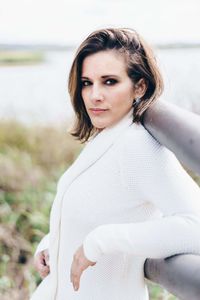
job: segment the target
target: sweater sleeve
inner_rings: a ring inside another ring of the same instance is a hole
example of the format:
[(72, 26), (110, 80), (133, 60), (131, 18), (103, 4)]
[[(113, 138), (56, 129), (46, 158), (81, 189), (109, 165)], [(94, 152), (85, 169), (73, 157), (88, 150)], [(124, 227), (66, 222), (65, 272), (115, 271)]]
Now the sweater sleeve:
[(120, 160), (122, 176), (122, 182), (132, 191), (139, 195), (141, 201), (152, 203), (161, 210), (164, 217), (143, 222), (119, 224), (108, 224), (102, 225), (96, 228), (87, 235), (83, 244), (85, 254), (88, 259), (92, 261), (98, 261), (101, 255), (119, 252), (151, 258), (162, 258), (181, 253), (189, 253), (200, 254), (200, 190), (198, 186), (186, 172), (171, 152), (157, 142), (145, 131), (141, 131), (134, 136), (133, 140), (129, 139), (127, 144), (125, 142)]
[(38, 245), (35, 252), (34, 256), (35, 256), (40, 252), (49, 248), (49, 234), (48, 234), (44, 236)]

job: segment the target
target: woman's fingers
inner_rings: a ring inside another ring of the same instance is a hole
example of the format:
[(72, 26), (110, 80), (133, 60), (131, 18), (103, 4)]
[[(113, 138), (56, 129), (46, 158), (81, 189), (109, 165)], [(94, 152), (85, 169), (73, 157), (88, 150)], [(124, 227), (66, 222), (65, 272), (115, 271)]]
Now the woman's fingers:
[(46, 265), (49, 266), (49, 251), (48, 250), (44, 250), (43, 253), (44, 253), (44, 257)]
[(40, 276), (44, 279), (48, 274), (49, 274), (50, 270), (48, 266), (45, 266), (41, 267), (41, 269), (39, 271)]
[(73, 285), (74, 290), (77, 291), (79, 289), (80, 283), (80, 278), (82, 273), (82, 269), (81, 271), (80, 266), (77, 265), (76, 262), (73, 262), (71, 270), (71, 273), (70, 278)]
[[(42, 278), (44, 278), (48, 275), (50, 271), (48, 257), (48, 250), (47, 250), (43, 251), (42, 251), (38, 253), (35, 257), (34, 264), (36, 269)], [(46, 253), (44, 252), (46, 251)]]
[(85, 269), (96, 264), (95, 262), (92, 262), (87, 259), (84, 254), (83, 248), (82, 246), (78, 248), (78, 249), (74, 255), (72, 264), (71, 268), (70, 279), (73, 285), (74, 290), (76, 291), (79, 289), (80, 285), (80, 279), (82, 274)]

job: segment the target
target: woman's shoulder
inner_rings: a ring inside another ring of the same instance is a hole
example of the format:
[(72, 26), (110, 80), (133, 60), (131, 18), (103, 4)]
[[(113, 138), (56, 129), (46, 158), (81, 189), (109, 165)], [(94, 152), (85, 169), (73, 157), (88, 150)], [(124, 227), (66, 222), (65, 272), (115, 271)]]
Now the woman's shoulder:
[(142, 124), (138, 124), (134, 123), (132, 125), (128, 127), (126, 131), (123, 135), (120, 141), (121, 145), (121, 153), (127, 158), (131, 156), (132, 157), (138, 158), (146, 160), (146, 159), (151, 161), (153, 160), (157, 161), (158, 160), (163, 161), (161, 160), (167, 161), (173, 157), (174, 160), (175, 156), (171, 151), (161, 144), (146, 130)]
[(129, 144), (129, 142), (134, 144), (138, 143), (141, 145), (154, 145), (158, 147), (161, 147), (161, 144), (149, 133), (141, 123), (132, 123), (127, 129), (124, 135), (123, 134), (123, 139), (125, 144)]
[(161, 144), (141, 125), (133, 124), (126, 131), (121, 140), (121, 144), (119, 148), (118, 157), (119, 162), (122, 169), (126, 174), (128, 169), (132, 173), (134, 169), (138, 176), (141, 174), (141, 176), (151, 176), (153, 169), (155, 172), (159, 172), (159, 170), (181, 170), (182, 166), (174, 154), (167, 148)]

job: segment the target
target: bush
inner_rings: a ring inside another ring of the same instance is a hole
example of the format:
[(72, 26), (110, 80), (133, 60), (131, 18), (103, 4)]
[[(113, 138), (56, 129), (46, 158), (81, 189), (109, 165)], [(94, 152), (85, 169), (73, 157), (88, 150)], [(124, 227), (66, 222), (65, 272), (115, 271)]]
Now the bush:
[(14, 299), (28, 299), (30, 291), (34, 289), (40, 280), (33, 267), (33, 254), (37, 244), (42, 237), (48, 230), (50, 208), (56, 191), (56, 182), (61, 174), (74, 160), (80, 150), (80, 145), (68, 134), (64, 128), (48, 127), (42, 127), (36, 126), (30, 128), (14, 121), (1, 122), (0, 131), (0, 238), (0, 290), (1, 300)]

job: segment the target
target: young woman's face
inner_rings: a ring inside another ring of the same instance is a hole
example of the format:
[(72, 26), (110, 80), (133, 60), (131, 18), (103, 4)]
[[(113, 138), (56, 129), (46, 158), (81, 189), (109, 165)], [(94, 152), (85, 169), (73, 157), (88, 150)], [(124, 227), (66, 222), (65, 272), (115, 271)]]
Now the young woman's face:
[(106, 51), (102, 51), (88, 56), (84, 59), (82, 67), (82, 97), (88, 114), (94, 127), (101, 130), (116, 123), (121, 119), (131, 110), (133, 101), (137, 95), (132, 82), (127, 73), (126, 68), (125, 58), (115, 50), (108, 50)]

